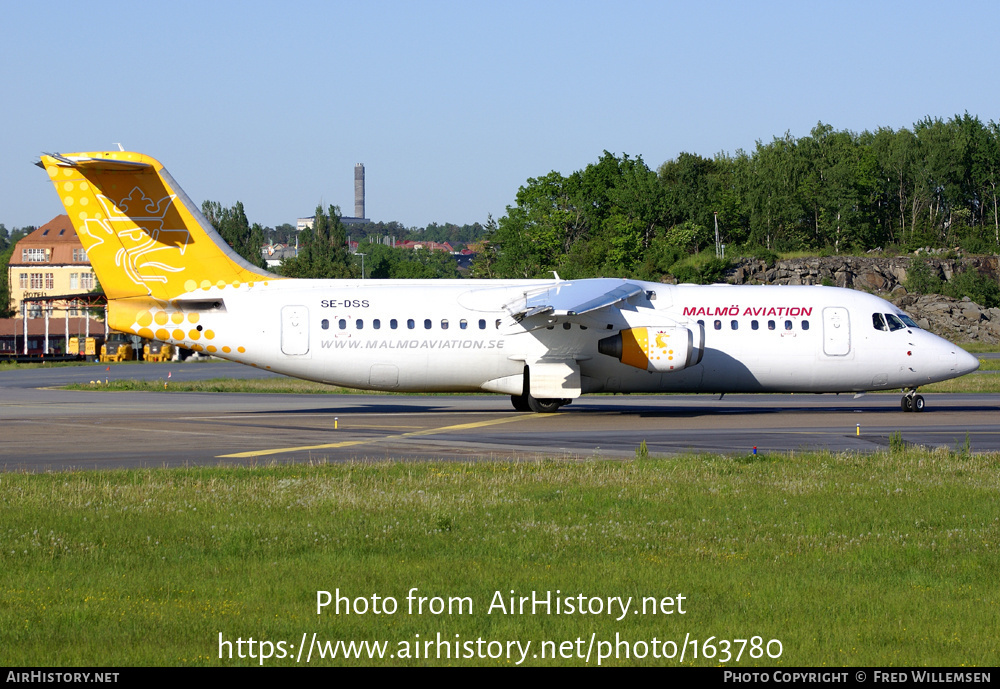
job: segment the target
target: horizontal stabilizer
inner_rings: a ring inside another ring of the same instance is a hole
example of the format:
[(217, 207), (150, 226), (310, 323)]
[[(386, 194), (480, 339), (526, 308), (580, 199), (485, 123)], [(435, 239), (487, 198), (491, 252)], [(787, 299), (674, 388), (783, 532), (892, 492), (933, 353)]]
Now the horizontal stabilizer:
[(45, 155), (58, 161), (66, 166), (90, 170), (119, 171), (135, 170), (153, 167), (151, 163), (139, 161), (118, 160), (107, 158), (73, 155), (64, 155), (56, 153), (46, 153)]

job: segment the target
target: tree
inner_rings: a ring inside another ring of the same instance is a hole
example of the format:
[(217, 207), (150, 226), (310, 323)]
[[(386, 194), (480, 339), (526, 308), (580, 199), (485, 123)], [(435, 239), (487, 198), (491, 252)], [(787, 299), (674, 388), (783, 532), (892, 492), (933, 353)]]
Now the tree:
[(223, 208), (218, 202), (206, 201), (202, 205), (202, 212), (226, 243), (248, 262), (258, 268), (266, 268), (266, 262), (263, 257), (261, 249), (265, 243), (265, 231), (257, 222), (252, 227), (248, 222), (242, 202), (238, 202), (231, 208)]
[(11, 301), (8, 265), (14, 250), (14, 245), (12, 245), (0, 253), (0, 285), (0, 318), (9, 318), (15, 315), (11, 309)]
[(567, 176), (554, 171), (543, 177), (529, 179), (517, 192), (516, 205), (510, 206), (487, 237), (490, 244), (489, 270), (499, 277), (543, 277), (556, 270), (566, 278), (589, 277), (605, 273), (630, 274), (643, 263), (643, 254), (650, 246), (655, 236), (666, 227), (667, 214), (663, 188), (655, 175), (640, 158), (631, 159), (626, 153), (619, 157), (605, 151), (597, 162)]
[(456, 262), (449, 253), (435, 250), (416, 250), (399, 247), (392, 247), (379, 243), (366, 243), (359, 245), (358, 251), (365, 254), (365, 273), (367, 278), (376, 279), (414, 279), (459, 278)]
[(346, 279), (360, 277), (360, 268), (353, 263), (347, 246), (346, 231), (340, 220), (340, 208), (331, 204), (328, 212), (324, 212), (322, 206), (317, 206), (312, 228), (304, 230), (299, 234), (299, 251), (297, 257), (283, 261), (280, 272), (287, 277)]

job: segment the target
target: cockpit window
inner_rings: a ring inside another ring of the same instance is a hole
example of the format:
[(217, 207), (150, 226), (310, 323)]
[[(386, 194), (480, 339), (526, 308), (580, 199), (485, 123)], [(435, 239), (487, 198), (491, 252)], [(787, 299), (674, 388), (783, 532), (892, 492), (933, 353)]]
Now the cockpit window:
[(881, 313), (873, 313), (872, 317), (874, 329), (882, 331), (887, 331), (888, 329), (883, 316)]
[(902, 314), (897, 314), (900, 319), (909, 327), (914, 328), (919, 328), (919, 326), (915, 323), (911, 317), (904, 313), (900, 313)]
[(894, 331), (905, 328), (904, 324), (896, 315), (892, 314), (885, 314), (886, 318), (890, 331)]

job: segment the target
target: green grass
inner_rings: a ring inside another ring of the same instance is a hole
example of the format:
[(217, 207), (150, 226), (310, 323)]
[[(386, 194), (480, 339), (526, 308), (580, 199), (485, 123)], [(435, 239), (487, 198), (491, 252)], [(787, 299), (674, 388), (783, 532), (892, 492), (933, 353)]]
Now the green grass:
[(169, 392), (283, 393), (294, 394), (332, 394), (355, 393), (359, 391), (327, 385), (321, 383), (285, 377), (250, 379), (217, 378), (194, 381), (151, 380), (125, 379), (96, 380), (86, 384), (70, 384), (61, 389), (74, 390), (132, 391)]
[[(99, 379), (91, 383), (67, 385), (60, 389), (73, 390), (96, 390), (112, 392), (121, 391), (174, 392), (275, 393), (298, 394), (373, 394), (392, 395), (408, 393), (365, 391), (284, 377), (260, 379), (243, 379), (219, 378), (197, 381), (181, 381), (124, 379)], [(921, 392), (987, 393), (1000, 393), (1000, 376), (971, 374), (956, 379), (921, 387)], [(986, 359), (980, 370), (1000, 370), (1000, 360)]]
[[(1000, 650), (998, 572), (1000, 456), (928, 451), (896, 443), (882, 455), (816, 453), (743, 457), (695, 456), (618, 461), (502, 463), (421, 462), (0, 475), (0, 655), (4, 664), (81, 666), (257, 664), (258, 660), (219, 659), (219, 638), (264, 640), (299, 645), (303, 633), (321, 640), (386, 640), (395, 653), (401, 643), (419, 639), (531, 641), (535, 652), (542, 641), (607, 640), (709, 640), (749, 638), (779, 639), (784, 649), (779, 660), (743, 658), (739, 665), (994, 665)], [(486, 614), (496, 592), (508, 598), (512, 589), (519, 595), (560, 590), (560, 596), (684, 597), (685, 615), (629, 614), (619, 622), (606, 615)], [(317, 590), (336, 591), (349, 598), (394, 597), (400, 607), (394, 615), (316, 613)], [(406, 596), (412, 587), (422, 596), (470, 597), (472, 614), (408, 614)], [(334, 664), (448, 664), (513, 665), (505, 659), (386, 660)], [(583, 659), (529, 659), (526, 664), (583, 665)], [(650, 657), (604, 664), (679, 664)], [(719, 659), (692, 658), (689, 646), (684, 664), (718, 664)], [(267, 665), (295, 664), (272, 658)]]
[[(98, 379), (91, 383), (67, 385), (59, 389), (74, 390), (97, 390), (111, 392), (136, 391), (159, 392), (195, 392), (317, 394), (354, 394), (387, 395), (412, 394), (395, 392), (361, 390), (334, 386), (281, 376), (273, 378), (250, 379), (217, 378), (194, 381), (119, 379)], [(451, 393), (418, 393), (422, 395)], [(486, 394), (484, 393), (465, 393), (469, 394)]]
[(970, 353), (976, 354), (981, 353), (995, 353), (1000, 351), (1000, 345), (977, 342), (973, 342), (971, 343), (964, 343), (959, 345), (961, 348)]
[[(0, 372), (6, 371), (39, 369), (69, 367), (94, 366), (95, 362), (79, 361), (70, 361), (60, 362), (52, 361), (32, 363), (20, 363), (8, 360), (0, 360)], [(125, 364), (142, 363), (140, 362), (120, 362)]]
[(990, 374), (980, 375), (970, 374), (959, 378), (919, 387), (919, 392), (936, 393), (978, 393), (983, 394), (1000, 393), (1000, 375)]

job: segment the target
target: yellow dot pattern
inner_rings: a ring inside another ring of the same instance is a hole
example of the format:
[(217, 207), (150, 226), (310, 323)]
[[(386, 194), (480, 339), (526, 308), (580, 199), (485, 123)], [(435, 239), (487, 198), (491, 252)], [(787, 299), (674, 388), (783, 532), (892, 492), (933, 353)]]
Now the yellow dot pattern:
[[(203, 340), (213, 341), (221, 337), (215, 328), (206, 329), (199, 325), (195, 326), (206, 320), (212, 320), (212, 316), (202, 313), (183, 311), (165, 302), (157, 302), (157, 306), (146, 308), (137, 307), (125, 316), (125, 321), (118, 320), (124, 315), (119, 311), (114, 322), (115, 329), (120, 329), (135, 333), (146, 339), (154, 339), (175, 344), (201, 352), (220, 353), (224, 355), (244, 354), (248, 351), (245, 346), (219, 343), (201, 344)], [(125, 306), (119, 306), (118, 310), (124, 310)]]

